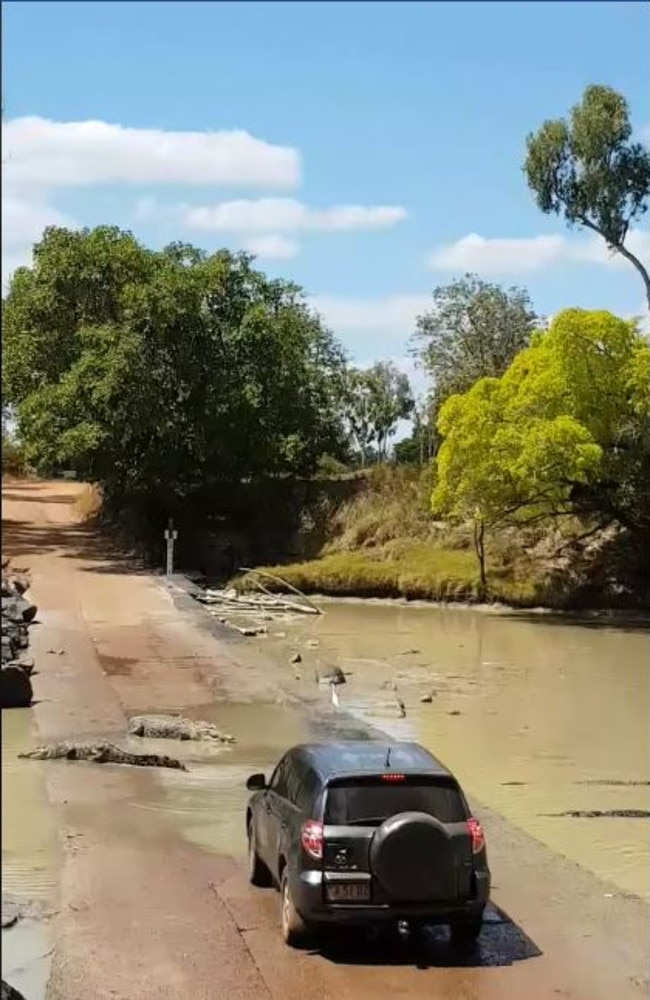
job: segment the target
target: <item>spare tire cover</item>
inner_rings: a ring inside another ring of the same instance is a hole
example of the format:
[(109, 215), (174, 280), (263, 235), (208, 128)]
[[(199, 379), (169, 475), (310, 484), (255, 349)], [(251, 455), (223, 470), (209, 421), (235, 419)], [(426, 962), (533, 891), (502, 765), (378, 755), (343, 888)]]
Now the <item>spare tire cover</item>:
[(424, 813), (410, 812), (396, 815), (386, 820), (376, 833), (371, 844), (370, 855), (371, 870), (386, 893), (395, 901), (412, 902), (437, 899), (443, 900), (454, 898), (456, 890), (456, 874), (451, 841), (444, 826), (435, 818)]

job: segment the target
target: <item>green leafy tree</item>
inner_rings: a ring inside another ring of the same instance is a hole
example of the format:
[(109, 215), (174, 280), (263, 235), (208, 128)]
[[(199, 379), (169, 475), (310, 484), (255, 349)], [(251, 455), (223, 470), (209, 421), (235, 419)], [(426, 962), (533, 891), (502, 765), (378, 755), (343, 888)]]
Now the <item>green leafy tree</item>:
[(74, 233), (50, 228), (34, 252), (34, 267), (17, 271), (3, 306), (3, 386), (5, 401), (15, 407), (20, 434), (30, 461), (43, 466), (65, 463), (83, 475), (98, 479), (113, 493), (162, 488), (184, 493), (214, 479), (236, 479), (311, 472), (324, 452), (336, 456), (345, 438), (340, 412), (345, 363), (338, 343), (304, 302), (300, 288), (288, 282), (270, 279), (254, 268), (251, 256), (220, 251), (211, 255), (179, 243), (157, 253), (141, 247), (131, 235), (111, 228)]
[(414, 402), (408, 378), (392, 362), (379, 362), (365, 370), (351, 370), (347, 376), (346, 416), (351, 434), (360, 452), (363, 466), (367, 462), (372, 445), (376, 445), (376, 456), (378, 461), (384, 461), (387, 457), (388, 443), (400, 419), (407, 419), (413, 410)]
[(435, 400), (428, 397), (416, 401), (412, 415), (413, 430), (410, 436), (395, 444), (393, 451), (395, 460), (397, 464), (423, 465), (430, 462), (437, 449), (438, 437), (435, 424), (436, 414)]
[(459, 519), (473, 519), (482, 586), (486, 588), (485, 533), (496, 526), (567, 514), (596, 515), (604, 522), (615, 520), (632, 529), (650, 530), (650, 348), (633, 324), (607, 313), (567, 310), (556, 317), (548, 331), (536, 334), (530, 346), (519, 354), (501, 378), (480, 379), (467, 393), (450, 397), (440, 411), (438, 427), (443, 439), (436, 461), (436, 484), (431, 501), (434, 510)]
[(620, 254), (632, 264), (641, 276), (650, 309), (650, 277), (646, 267), (625, 243), (632, 222), (646, 213), (650, 196), (650, 152), (637, 142), (633, 142), (628, 105), (626, 99), (608, 86), (587, 86), (580, 103), (573, 107), (568, 119), (547, 120), (536, 133), (528, 136), (524, 173), (539, 207), (546, 214), (562, 215), (569, 226), (581, 226), (598, 234), (610, 249)]
[(466, 391), (479, 378), (500, 376), (518, 352), (527, 345), (538, 322), (527, 292), (520, 288), (506, 288), (486, 282), (474, 275), (468, 274), (462, 278), (434, 289), (432, 309), (418, 317), (413, 342), (413, 352), (433, 382), (433, 399), (436, 410), (450, 394)]

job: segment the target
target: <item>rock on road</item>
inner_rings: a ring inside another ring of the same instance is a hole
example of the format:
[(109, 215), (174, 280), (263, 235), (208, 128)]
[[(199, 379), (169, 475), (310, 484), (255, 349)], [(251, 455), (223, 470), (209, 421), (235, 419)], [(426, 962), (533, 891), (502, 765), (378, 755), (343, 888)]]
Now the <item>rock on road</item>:
[[(440, 940), (417, 953), (398, 947), (388, 952), (340, 945), (320, 953), (292, 953), (280, 941), (276, 894), (250, 889), (239, 862), (186, 843), (154, 813), (129, 807), (151, 775), (110, 766), (34, 764), (47, 768), (48, 794), (61, 835), (60, 893), (49, 994), (50, 1000), (86, 1000), (91, 997), (119, 1000), (311, 1000), (375, 1000), (379, 997), (426, 997), (432, 1000), (631, 1000), (647, 995), (647, 909), (639, 899), (625, 898), (486, 811), (495, 901), (517, 924), (489, 924), (482, 949), (464, 963)], [(30, 567), (42, 625), (34, 630), (33, 645), (37, 665), (34, 713), (40, 741), (126, 733), (128, 715), (154, 710), (190, 710), (219, 698), (275, 700), (279, 684), (273, 670), (235, 663), (229, 649), (177, 607), (161, 580), (130, 568), (79, 520), (73, 503), (82, 487), (69, 481), (3, 483), (3, 553)], [(48, 656), (47, 649), (63, 649), (60, 657)]]

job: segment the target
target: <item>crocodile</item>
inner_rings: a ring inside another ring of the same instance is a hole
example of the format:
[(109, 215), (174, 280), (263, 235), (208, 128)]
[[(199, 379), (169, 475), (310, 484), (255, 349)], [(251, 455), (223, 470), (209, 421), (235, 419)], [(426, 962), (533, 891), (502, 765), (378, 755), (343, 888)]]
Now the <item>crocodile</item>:
[(144, 715), (131, 718), (128, 731), (130, 735), (146, 738), (189, 740), (198, 741), (203, 740), (224, 743), (235, 743), (234, 737), (221, 731), (212, 723), (200, 720), (193, 720), (179, 716), (159, 715)]
[(66, 741), (39, 747), (18, 754), (18, 758), (25, 758), (42, 760), (51, 759), (84, 760), (96, 763), (111, 763), (135, 766), (161, 767), (182, 770), (187, 770), (184, 764), (174, 758), (157, 754), (135, 754), (122, 750), (114, 745), (107, 742), (70, 742)]

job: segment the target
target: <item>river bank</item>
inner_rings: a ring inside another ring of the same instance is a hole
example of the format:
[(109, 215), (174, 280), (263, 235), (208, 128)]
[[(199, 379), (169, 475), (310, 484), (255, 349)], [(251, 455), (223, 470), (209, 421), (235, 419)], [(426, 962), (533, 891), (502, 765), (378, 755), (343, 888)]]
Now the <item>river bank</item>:
[(432, 479), (430, 470), (379, 467), (367, 472), (363, 488), (337, 505), (315, 503), (303, 518), (323, 541), (315, 554), (312, 550), (306, 559), (287, 558), (273, 566), (263, 566), (306, 593), (338, 597), (393, 598), (438, 602), (479, 604), (483, 601), (526, 609), (542, 606), (554, 610), (618, 609), (650, 611), (650, 577), (645, 556), (649, 542), (612, 523), (584, 522), (574, 517), (540, 519), (531, 524), (504, 526), (484, 532), (486, 587), (482, 587), (472, 525), (432, 520), (430, 505)]
[(479, 812), (488, 830), (496, 902), (510, 919), (487, 925), (477, 954), (469, 964), (454, 962), (444, 939), (433, 941), (424, 966), (406, 954), (321, 953), (293, 955), (282, 944), (278, 932), (277, 897), (248, 889), (239, 859), (245, 850), (242, 821), (246, 770), (268, 770), (287, 742), (360, 727), (347, 716), (336, 717), (325, 691), (314, 686), (310, 665), (299, 671), (269, 656), (261, 643), (234, 640), (196, 604), (184, 609), (160, 580), (133, 569), (78, 520), (73, 508), (74, 485), (57, 483), (17, 489), (3, 507), (6, 546), (32, 568), (33, 588), (43, 622), (34, 636), (34, 654), (43, 666), (35, 680), (36, 704), (32, 710), (40, 741), (86, 736), (124, 740), (129, 716), (146, 711), (181, 711), (184, 715), (216, 721), (238, 738), (211, 760), (187, 758), (188, 773), (57, 762), (24, 762), (45, 777), (48, 815), (59, 832), (56, 915), (51, 929), (54, 951), (49, 993), (50, 1000), (80, 1000), (89, 996), (181, 1000), (188, 998), (375, 998), (379, 996), (434, 996), (489, 1000), (525, 997), (544, 1000), (558, 992), (575, 1000), (640, 997), (646, 987), (646, 907), (569, 862), (489, 810)]
[[(620, 551), (603, 558), (603, 566), (587, 568), (576, 554), (572, 562), (560, 560), (557, 566), (550, 566), (522, 554), (506, 565), (493, 566), (488, 573), (487, 595), (481, 591), (476, 556), (468, 549), (449, 549), (436, 545), (410, 541), (397, 545), (393, 544), (347, 552), (326, 552), (317, 558), (301, 562), (258, 567), (263, 571), (280, 577), (309, 596), (372, 598), (450, 604), (461, 603), (475, 606), (486, 603), (524, 610), (539, 608), (560, 612), (612, 611), (650, 613), (646, 582), (639, 581), (624, 583), (615, 578), (603, 579), (605, 558), (611, 558), (613, 564), (623, 558)], [(281, 585), (270, 583), (270, 589), (281, 590)]]

